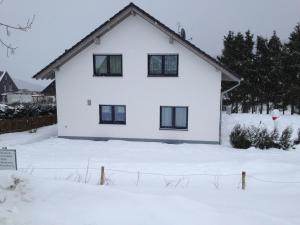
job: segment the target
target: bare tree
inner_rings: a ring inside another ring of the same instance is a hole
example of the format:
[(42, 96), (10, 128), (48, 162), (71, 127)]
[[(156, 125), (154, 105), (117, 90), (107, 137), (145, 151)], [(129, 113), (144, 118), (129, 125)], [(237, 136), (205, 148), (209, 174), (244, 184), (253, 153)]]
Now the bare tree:
[[(0, 28), (3, 29), (6, 35), (6, 36), (10, 36), (11, 32), (11, 30), (15, 30), (19, 31), (26, 32), (31, 29), (33, 23), (35, 18), (35, 16), (34, 16), (30, 19), (28, 19), (26, 24), (24, 25), (12, 25), (0, 22)], [(13, 44), (5, 42), (1, 36), (0, 37), (0, 43), (2, 46), (2, 47), (6, 48), (7, 52), (7, 56), (9, 56), (9, 54), (14, 54), (17, 47), (12, 45)], [(4, 1), (5, 0), (0, 0), (0, 4), (2, 4)]]

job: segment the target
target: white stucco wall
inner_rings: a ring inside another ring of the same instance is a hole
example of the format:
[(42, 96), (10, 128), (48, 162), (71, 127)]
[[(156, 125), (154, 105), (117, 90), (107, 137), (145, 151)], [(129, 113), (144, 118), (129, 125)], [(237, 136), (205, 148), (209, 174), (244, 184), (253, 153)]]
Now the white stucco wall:
[[(66, 63), (56, 73), (56, 80), (58, 115), (58, 130), (59, 136), (130, 138), (153, 139), (169, 139), (219, 142), (219, 121), (221, 74), (216, 69), (177, 42), (170, 44), (168, 36), (137, 15), (129, 17), (102, 37), (100, 45), (93, 44)], [(179, 54), (179, 77), (147, 77), (147, 57), (148, 53), (174, 53)], [(188, 106), (188, 131), (172, 130), (159, 130), (160, 106)], [(123, 77), (93, 77), (93, 54), (123, 54)], [(126, 105), (126, 125), (119, 125), (99, 124), (99, 104)], [(87, 105), (88, 98), (92, 100), (92, 106)]]

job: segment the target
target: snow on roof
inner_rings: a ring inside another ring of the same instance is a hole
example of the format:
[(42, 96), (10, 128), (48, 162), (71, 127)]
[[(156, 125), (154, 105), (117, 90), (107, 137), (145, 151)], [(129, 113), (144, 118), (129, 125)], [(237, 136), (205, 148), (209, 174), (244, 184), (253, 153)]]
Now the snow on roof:
[(4, 76), (6, 72), (7, 71), (0, 71), (0, 82)]
[(45, 88), (43, 86), (35, 83), (22, 80), (14, 78), (12, 78), (15, 83), (19, 89), (26, 89), (32, 91), (41, 91)]

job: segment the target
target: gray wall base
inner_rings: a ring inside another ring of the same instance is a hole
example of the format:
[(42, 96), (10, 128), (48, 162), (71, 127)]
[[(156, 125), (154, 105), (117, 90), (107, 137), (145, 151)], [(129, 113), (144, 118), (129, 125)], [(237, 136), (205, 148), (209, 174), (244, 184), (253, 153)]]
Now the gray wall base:
[(59, 138), (73, 139), (82, 140), (90, 140), (99, 141), (118, 140), (129, 141), (148, 142), (159, 142), (171, 144), (192, 143), (190, 144), (221, 144), (217, 141), (205, 141), (187, 140), (182, 140), (164, 139), (152, 139), (134, 138), (121, 138), (103, 137), (92, 137), (74, 136), (59, 136)]

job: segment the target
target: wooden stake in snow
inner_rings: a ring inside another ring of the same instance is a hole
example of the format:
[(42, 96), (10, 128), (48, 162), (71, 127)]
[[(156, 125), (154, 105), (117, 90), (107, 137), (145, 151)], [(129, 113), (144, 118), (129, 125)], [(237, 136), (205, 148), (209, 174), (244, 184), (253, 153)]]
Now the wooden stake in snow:
[(101, 169), (101, 174), (100, 181), (100, 185), (104, 185), (105, 181), (105, 177), (104, 166), (102, 166)]
[(242, 190), (245, 190), (246, 188), (246, 173), (244, 170), (242, 173)]

